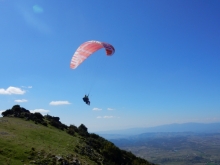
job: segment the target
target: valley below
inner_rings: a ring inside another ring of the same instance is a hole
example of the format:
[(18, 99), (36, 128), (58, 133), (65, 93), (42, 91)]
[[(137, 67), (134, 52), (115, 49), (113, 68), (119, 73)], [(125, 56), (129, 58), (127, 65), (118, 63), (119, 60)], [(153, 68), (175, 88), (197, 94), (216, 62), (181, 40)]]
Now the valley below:
[(110, 141), (120, 148), (129, 151), (133, 153), (137, 156), (148, 160), (151, 162), (157, 163), (161, 165), (220, 165), (220, 133), (194, 133), (190, 132), (172, 133), (168, 133), (162, 132), (164, 133), (146, 133), (138, 135), (125, 138), (117, 139), (110, 139)]

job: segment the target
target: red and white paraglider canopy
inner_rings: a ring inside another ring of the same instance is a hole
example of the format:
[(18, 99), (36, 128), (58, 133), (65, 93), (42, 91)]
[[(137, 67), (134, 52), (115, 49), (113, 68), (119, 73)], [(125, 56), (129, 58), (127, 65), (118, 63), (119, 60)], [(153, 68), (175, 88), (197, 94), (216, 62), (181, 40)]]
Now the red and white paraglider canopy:
[(76, 68), (86, 59), (92, 54), (98, 50), (102, 48), (105, 48), (106, 52), (106, 55), (110, 56), (114, 54), (115, 50), (113, 46), (107, 43), (93, 40), (92, 41), (88, 41), (79, 46), (75, 53), (74, 54), (71, 60), (70, 67), (70, 68), (74, 69)]

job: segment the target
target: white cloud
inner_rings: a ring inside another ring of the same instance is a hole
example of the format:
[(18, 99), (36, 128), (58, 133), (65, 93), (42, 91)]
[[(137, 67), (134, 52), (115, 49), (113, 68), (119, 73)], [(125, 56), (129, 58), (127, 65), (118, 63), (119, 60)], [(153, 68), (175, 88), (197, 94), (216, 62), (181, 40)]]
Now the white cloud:
[(31, 86), (22, 86), (22, 88), (29, 88), (29, 89), (33, 87)]
[(96, 111), (101, 111), (103, 109), (99, 108), (94, 108), (91, 110)]
[(30, 110), (31, 113), (39, 112), (40, 113), (44, 115), (45, 115), (49, 112), (51, 112), (49, 110), (41, 109), (36, 109), (34, 110)]
[(113, 116), (105, 116), (102, 118), (108, 118), (106, 119), (110, 118), (113, 118)]
[(6, 89), (0, 88), (0, 94), (10, 95), (13, 94), (17, 94), (21, 95), (25, 93), (27, 91), (22, 90), (21, 88), (15, 87), (9, 86), (11, 87), (9, 87)]
[(107, 108), (107, 110), (111, 110), (110, 111), (115, 109), (111, 108)]
[(56, 106), (57, 105), (65, 105), (72, 104), (67, 101), (52, 101), (48, 104)]
[(25, 99), (20, 99), (22, 100), (15, 100), (15, 102), (20, 102), (18, 103), (27, 102), (29, 101)]
[(102, 118), (102, 116), (97, 116), (97, 118)]

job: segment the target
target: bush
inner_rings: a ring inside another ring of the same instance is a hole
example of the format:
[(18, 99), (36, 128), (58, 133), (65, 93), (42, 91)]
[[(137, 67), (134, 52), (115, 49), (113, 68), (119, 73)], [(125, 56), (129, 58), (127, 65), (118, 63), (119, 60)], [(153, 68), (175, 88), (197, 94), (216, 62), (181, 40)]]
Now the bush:
[(56, 121), (52, 120), (50, 122), (51, 125), (59, 129), (60, 125), (60, 123)]
[(77, 129), (77, 127), (73, 125), (70, 125), (68, 128), (67, 133), (71, 135), (74, 135)]
[(100, 136), (94, 133), (92, 133), (91, 132), (90, 137), (94, 139), (99, 139), (100, 137)]
[(13, 111), (10, 109), (7, 110), (3, 112), (2, 113), (3, 118), (4, 117), (9, 116), (13, 114)]
[(12, 111), (15, 113), (20, 113), (22, 111), (20, 105), (15, 105), (12, 107)]
[(35, 118), (39, 120), (43, 120), (43, 118), (44, 118), (42, 114), (38, 112), (35, 112), (34, 114)]
[(82, 136), (88, 136), (89, 134), (87, 131), (87, 127), (83, 124), (81, 124), (78, 128), (78, 133)]

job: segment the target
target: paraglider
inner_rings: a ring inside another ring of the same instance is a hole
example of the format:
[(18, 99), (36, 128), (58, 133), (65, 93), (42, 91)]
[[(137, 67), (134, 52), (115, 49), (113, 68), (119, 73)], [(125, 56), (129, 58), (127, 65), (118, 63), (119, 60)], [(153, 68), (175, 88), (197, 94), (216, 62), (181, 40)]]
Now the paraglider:
[[(73, 55), (70, 63), (70, 67), (71, 69), (75, 69), (85, 60), (91, 55), (95, 52), (102, 48), (104, 48), (106, 52), (106, 55), (109, 56), (113, 55), (115, 51), (114, 47), (110, 44), (105, 42), (95, 41), (96, 40), (92, 40), (84, 43), (79, 46), (76, 51)], [(88, 105), (90, 105), (89, 97), (88, 96), (90, 95), (86, 95), (83, 97), (83, 101)]]
[(114, 54), (115, 50), (113, 46), (108, 43), (92, 40), (90, 41), (88, 41), (79, 46), (75, 53), (74, 54), (71, 60), (70, 67), (70, 68), (75, 69), (86, 59), (92, 54), (98, 50), (102, 48), (105, 48), (106, 54), (108, 56), (110, 56)]
[(90, 105), (89, 97), (86, 95), (83, 97), (83, 101), (88, 105)]

